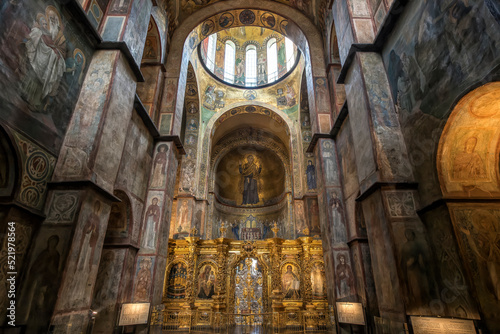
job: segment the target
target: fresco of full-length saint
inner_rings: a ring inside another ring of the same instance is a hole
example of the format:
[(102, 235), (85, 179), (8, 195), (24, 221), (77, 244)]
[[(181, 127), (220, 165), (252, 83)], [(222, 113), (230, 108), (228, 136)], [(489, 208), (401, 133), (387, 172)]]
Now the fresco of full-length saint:
[(354, 276), (352, 270), (350, 266), (346, 261), (346, 256), (342, 254), (338, 254), (337, 257), (338, 263), (336, 267), (335, 273), (337, 294), (338, 298), (348, 297), (354, 293)]
[(259, 198), (258, 188), (259, 178), (262, 168), (252, 154), (246, 157), (247, 162), (243, 164), (239, 163), (239, 171), (241, 175), (239, 186), (240, 191), (242, 191), (243, 198), (242, 199), (242, 205), (249, 204), (256, 204), (260, 201)]
[(168, 150), (168, 146), (166, 144), (162, 144), (158, 146), (156, 155), (153, 162), (153, 173), (152, 177), (151, 186), (155, 188), (162, 187), (166, 177), (167, 154)]
[(153, 197), (149, 206), (146, 212), (146, 226), (145, 235), (143, 239), (143, 243), (145, 247), (154, 248), (155, 244), (155, 232), (157, 227), (160, 220), (160, 207), (158, 204), (158, 197)]
[(200, 274), (198, 280), (198, 292), (197, 297), (200, 299), (210, 299), (215, 293), (215, 285), (216, 281), (215, 272), (211, 265), (206, 265), (200, 270)]
[(284, 299), (299, 299), (301, 294), (300, 289), (300, 281), (295, 268), (295, 271), (292, 264), (288, 264), (282, 275), (282, 288), (284, 295)]
[(308, 163), (306, 171), (307, 179), (307, 183), (308, 189), (312, 190), (317, 188), (315, 166), (313, 165), (311, 160), (308, 160)]
[(100, 221), (99, 214), (101, 210), (101, 203), (97, 199), (94, 203), (93, 211), (88, 217), (83, 228), (83, 234), (81, 238), (79, 250), (80, 250), (76, 267), (75, 273), (82, 273), (78, 275), (77, 274), (71, 291), (76, 302), (85, 298), (85, 283), (91, 270), (93, 259), (94, 261), (94, 254), (99, 234)]

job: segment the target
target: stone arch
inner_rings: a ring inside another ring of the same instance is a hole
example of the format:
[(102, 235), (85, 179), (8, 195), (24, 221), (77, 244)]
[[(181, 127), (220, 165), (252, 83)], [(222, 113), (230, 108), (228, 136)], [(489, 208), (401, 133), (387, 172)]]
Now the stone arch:
[(437, 161), (438, 175), (443, 195), (447, 198), (500, 198), (500, 169), (499, 165), (500, 157), (500, 107), (500, 82), (492, 82), (475, 89), (461, 98), (452, 111), (446, 123), (438, 145)]
[[(325, 66), (322, 56), (324, 51), (320, 33), (312, 21), (300, 11), (287, 5), (271, 1), (262, 0), (258, 4), (258, 10), (267, 11), (285, 18), (286, 35), (292, 40), (303, 53), (306, 63), (306, 71), (309, 78), (308, 83), (309, 92), (314, 96), (313, 77), (326, 76)], [(189, 55), (199, 41), (199, 34), (196, 29), (201, 30), (202, 23), (220, 13), (238, 8), (248, 8), (257, 9), (257, 5), (249, 5), (245, 0), (235, 0), (230, 2), (218, 2), (207, 6), (191, 15), (189, 19), (184, 21), (174, 32), (166, 65), (166, 74), (168, 78), (175, 78), (175, 87), (182, 87), (186, 77)], [(175, 135), (179, 129), (184, 97), (184, 92), (180, 88), (171, 100), (165, 98), (162, 104), (162, 112), (174, 113), (172, 125), (168, 127), (168, 132)], [(205, 35), (211, 34), (216, 25), (212, 20), (213, 25)], [(169, 117), (163, 116), (160, 123), (169, 121)], [(165, 134), (161, 129), (162, 134)]]
[(114, 196), (120, 199), (120, 202), (114, 202), (111, 207), (111, 211), (109, 216), (106, 234), (106, 241), (104, 242), (117, 238), (125, 238), (129, 237), (133, 229), (133, 215), (131, 202), (128, 196), (125, 191), (118, 189), (114, 191)]
[(445, 125), (438, 144), (437, 167), (440, 187), (451, 217), (464, 265), (468, 269), (470, 281), (482, 313), (482, 317), (491, 329), (495, 328), (500, 310), (500, 275), (500, 261), (497, 256), (500, 252), (498, 242), (500, 235), (498, 224), (500, 217), (500, 126), (500, 82), (491, 82), (472, 90), (463, 96), (454, 107)]
[[(275, 115), (279, 117), (284, 123), (289, 135), (289, 143), (284, 143), (289, 145), (290, 151), (290, 159), (294, 156), (298, 156), (301, 149), (298, 140), (294, 141), (291, 139), (298, 138), (298, 133), (293, 123), (284, 112), (277, 108), (261, 102), (252, 101), (252, 105), (263, 107), (271, 111)], [(206, 149), (204, 148), (198, 162), (201, 167), (197, 171), (195, 179), (200, 180), (196, 190), (196, 192), (198, 197), (203, 197), (206, 193), (208, 187), (205, 186), (206, 177), (210, 174), (210, 150), (208, 146)], [(205, 129), (201, 143), (201, 145), (210, 145), (211, 143), (212, 137), (215, 132), (218, 120), (226, 115), (226, 112), (229, 112), (233, 109), (238, 107), (247, 106), (249, 102), (239, 102), (228, 106), (212, 117), (209, 121)], [(298, 168), (302, 165), (298, 162)], [(292, 166), (295, 164), (292, 160)]]

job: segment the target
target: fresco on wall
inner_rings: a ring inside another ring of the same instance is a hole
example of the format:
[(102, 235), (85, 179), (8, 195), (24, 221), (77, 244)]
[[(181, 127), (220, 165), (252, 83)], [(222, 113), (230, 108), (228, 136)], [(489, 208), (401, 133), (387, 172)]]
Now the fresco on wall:
[(306, 209), (307, 215), (306, 215), (308, 227), (310, 232), (310, 236), (317, 237), (319, 238), (321, 232), (319, 216), (319, 207), (317, 198), (313, 198), (307, 197), (306, 200)]
[[(431, 133), (431, 129), (441, 128), (440, 121), (447, 117), (458, 97), (482, 80), (495, 65), (500, 54), (498, 46), (500, 42), (499, 24), (486, 1), (455, 1), (437, 2), (428, 0), (413, 3), (406, 9), (399, 20), (399, 24), (383, 50), (383, 57), (389, 81), (410, 156), (416, 176), (424, 195), (429, 197), (429, 203), (440, 198), (441, 194), (435, 169), (434, 151), (440, 135), (439, 131)], [(461, 151), (465, 149), (462, 143)]]
[(143, 231), (142, 242), (142, 247), (150, 249), (155, 249), (157, 240), (157, 233), (159, 226), (164, 199), (164, 192), (158, 191), (150, 191), (148, 195), (147, 200), (145, 204), (144, 225), (145, 227)]
[(52, 178), (52, 174), (54, 170), (56, 159), (38, 146), (34, 144), (25, 137), (15, 132), (14, 138), (19, 150), (23, 168), (22, 172), (20, 188), (18, 192), (18, 200), (22, 203), (38, 210), (42, 210), (44, 203), (47, 190), (47, 182)]
[[(61, 12), (59, 5), (53, 1), (41, 2), (31, 1), (27, 3), (15, 1), (9, 1), (1, 8), (0, 15), (0, 47), (0, 57), (3, 63), (2, 70), (4, 78), (9, 78), (0, 82), (0, 100), (3, 106), (0, 118), (20, 128), (34, 139), (42, 143), (55, 152), (59, 150), (62, 137), (66, 131), (88, 63), (92, 55), (88, 41), (81, 33), (77, 33), (75, 27), (67, 20), (66, 13)], [(33, 127), (33, 120), (37, 126)]]
[[(445, 194), (460, 197), (494, 197), (500, 195), (500, 170), (499, 166), (500, 158), (500, 130), (497, 125), (500, 121), (500, 83), (496, 82), (484, 85), (467, 94), (455, 107), (447, 122), (440, 141), (438, 156), (439, 175)], [(471, 129), (470, 125), (474, 123), (475, 127)]]
[(183, 299), (185, 298), (187, 283), (187, 268), (186, 264), (182, 262), (178, 262), (172, 266), (168, 275), (166, 293), (167, 298), (172, 299)]
[(160, 188), (164, 187), (166, 179), (166, 172), (168, 157), (168, 153), (169, 147), (165, 144), (161, 144), (156, 147), (156, 152), (153, 161), (153, 170), (150, 183), (150, 187), (154, 189), (155, 188)]
[(27, 324), (27, 330), (33, 332), (37, 332), (47, 328), (48, 320), (51, 316), (57, 298), (58, 288), (70, 236), (70, 230), (66, 229), (42, 228), (38, 234), (37, 241), (33, 249), (31, 258), (21, 292), (19, 306), (19, 322), (23, 324)]
[(124, 193), (120, 192), (115, 192), (116, 197), (120, 198), (121, 202), (116, 202), (111, 205), (111, 210), (107, 226), (106, 237), (127, 237), (128, 235), (130, 224), (133, 219), (130, 212), (131, 208), (130, 202), (128, 198)]
[(150, 292), (151, 288), (154, 266), (153, 265), (155, 260), (154, 257), (140, 256), (137, 261), (137, 269), (135, 277), (135, 288), (133, 301), (138, 302), (145, 302), (149, 301)]
[(79, 195), (79, 191), (52, 191), (50, 195), (49, 203), (49, 207), (47, 215), (45, 222), (52, 223), (72, 223), (74, 220), (78, 206)]
[[(187, 154), (182, 159), (181, 164), (179, 164), (180, 172), (179, 188), (178, 189), (180, 193), (194, 193), (196, 184), (195, 182), (197, 154), (198, 150), (198, 140), (200, 116), (198, 110), (199, 96), (196, 75), (190, 62), (188, 69), (186, 87), (186, 95), (184, 105), (185, 128), (183, 129), (184, 133), (184, 146)], [(221, 103), (217, 96), (220, 92), (210, 90), (209, 94), (213, 94), (213, 100), (214, 108), (217, 103)]]
[(94, 291), (94, 297), (92, 305), (101, 314), (104, 312), (111, 314), (117, 301), (119, 285), (118, 282), (120, 282), (122, 271), (122, 267), (125, 256), (125, 250), (121, 249), (116, 250), (112, 249), (103, 249), (95, 286)]
[(65, 280), (59, 294), (59, 298), (56, 309), (61, 310), (75, 309), (86, 305), (90, 305), (95, 278), (97, 274), (99, 260), (101, 255), (101, 247), (106, 231), (101, 227), (106, 226), (106, 222), (110, 211), (110, 206), (95, 197), (89, 197), (83, 203), (81, 207), (71, 251), (66, 268), (66, 273), (75, 279)]
[[(442, 118), (447, 111), (462, 88), (471, 86), (476, 77), (484, 77), (479, 71), (491, 68), (488, 64), (498, 57), (498, 48), (494, 46), (500, 42), (500, 35), (497, 29), (488, 28), (500, 26), (484, 2), (471, 3), (461, 0), (452, 2), (444, 2), (424, 1), (413, 4), (411, 10), (407, 10), (400, 20), (405, 26), (399, 35), (394, 35), (384, 51), (384, 60), (388, 69), (390, 84), (397, 107), (406, 114), (419, 110)], [(450, 87), (450, 83), (460, 83), (460, 87), (454, 84)], [(444, 39), (447, 43), (439, 43)], [(466, 53), (461, 50), (471, 50)]]
[(500, 238), (500, 230), (498, 226), (500, 219), (500, 210), (497, 205), (453, 205), (450, 211), (457, 231), (460, 246), (463, 256), (466, 260), (466, 264), (470, 272), (484, 316), (488, 322), (488, 326), (492, 332), (500, 330), (500, 325), (497, 320), (497, 315), (500, 309), (500, 264), (499, 258), (500, 248), (498, 241)]
[[(272, 28), (277, 26), (285, 28), (288, 22), (281, 17), (275, 14), (269, 12), (257, 10), (233, 10), (235, 11), (221, 13), (215, 16), (215, 20), (220, 28), (228, 28), (233, 25), (245, 24), (250, 25), (260, 25), (264, 27)], [(168, 0), (169, 14), (173, 21), (175, 28), (192, 14), (208, 5), (220, 1), (218, 0)], [(277, 0), (277, 1), (290, 6), (300, 11), (312, 19), (320, 27), (324, 26), (324, 17), (328, 10), (327, 1), (323, 0), (318, 1), (304, 0)], [(238, 16), (238, 20), (233, 19)]]
[(431, 301), (439, 297), (437, 283), (435, 279), (433, 260), (429, 244), (426, 238), (427, 233), (424, 226), (417, 220), (412, 221), (407, 221), (405, 224), (396, 222), (392, 223), (393, 233), (396, 246), (398, 250), (399, 267), (402, 277), (401, 283), (406, 291), (404, 295), (407, 305), (407, 314), (424, 315), (432, 315), (432, 310), (430, 309)]
[(298, 267), (293, 263), (285, 263), (282, 267), (282, 272), (281, 276), (282, 284), (282, 291), (285, 299), (297, 300), (301, 298), (301, 294), (300, 275)]
[(335, 258), (336, 267), (335, 265), (335, 275), (336, 295), (337, 299), (342, 299), (351, 296), (355, 294), (355, 279), (352, 268), (349, 263), (349, 256), (347, 252), (343, 253), (338, 252)]
[[(256, 90), (243, 90), (240, 88), (228, 86), (215, 79), (210, 75), (207, 75), (202, 66), (198, 65), (194, 65), (194, 69), (197, 75), (197, 79), (200, 87), (201, 101), (202, 120), (206, 124), (218, 112), (226, 107), (236, 107), (240, 105), (243, 98), (249, 101), (257, 101), (274, 106), (283, 111), (293, 120), (297, 120), (300, 99), (299, 88), (300, 81), (304, 68), (304, 59), (302, 56), (301, 59), (296, 67), (286, 78), (274, 85)], [(198, 57), (194, 52), (191, 58), (191, 64)]]
[(472, 290), (466, 277), (466, 263), (462, 260), (456, 240), (452, 225), (449, 211), (447, 207), (442, 206), (427, 213), (422, 217), (425, 222), (428, 230), (428, 236), (432, 244), (435, 253), (436, 263), (435, 269), (436, 277), (440, 278), (440, 282), (445, 288), (441, 290), (440, 299), (446, 316), (473, 319), (480, 319), (476, 304), (471, 295)]
[(161, 59), (161, 43), (158, 28), (155, 21), (152, 16), (151, 18), (148, 27), (145, 45), (144, 49), (143, 54), (142, 62), (159, 62)]

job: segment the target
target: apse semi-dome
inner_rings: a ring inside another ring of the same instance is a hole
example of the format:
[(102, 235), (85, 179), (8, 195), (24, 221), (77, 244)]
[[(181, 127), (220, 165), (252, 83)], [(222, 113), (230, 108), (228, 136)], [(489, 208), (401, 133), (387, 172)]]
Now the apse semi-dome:
[(258, 27), (239, 27), (220, 31), (209, 36), (202, 41), (199, 46), (199, 54), (204, 67), (211, 75), (227, 84), (242, 87), (258, 87), (267, 86), (277, 82), (292, 72), (299, 60), (300, 52), (293, 42), (278, 32), (269, 29)]

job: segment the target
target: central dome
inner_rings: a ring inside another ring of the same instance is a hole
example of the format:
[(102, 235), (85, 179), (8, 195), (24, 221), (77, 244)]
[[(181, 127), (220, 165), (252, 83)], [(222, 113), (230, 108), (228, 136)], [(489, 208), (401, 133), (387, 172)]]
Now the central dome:
[(215, 77), (227, 84), (242, 87), (261, 87), (273, 84), (283, 78), (294, 69), (298, 61), (300, 53), (293, 42), (278, 32), (265, 28), (250, 26), (222, 30), (209, 36), (200, 43), (199, 54), (205, 69)]

